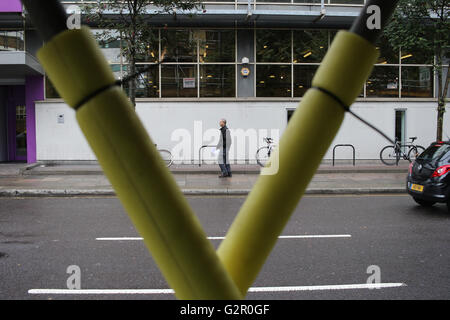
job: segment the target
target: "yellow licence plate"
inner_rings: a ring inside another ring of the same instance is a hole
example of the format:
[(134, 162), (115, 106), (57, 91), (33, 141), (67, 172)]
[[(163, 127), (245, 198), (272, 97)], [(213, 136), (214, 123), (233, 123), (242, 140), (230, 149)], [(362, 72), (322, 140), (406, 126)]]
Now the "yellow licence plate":
[(423, 192), (423, 188), (425, 188), (421, 185), (413, 184), (411, 186), (411, 190), (417, 191), (419, 192)]

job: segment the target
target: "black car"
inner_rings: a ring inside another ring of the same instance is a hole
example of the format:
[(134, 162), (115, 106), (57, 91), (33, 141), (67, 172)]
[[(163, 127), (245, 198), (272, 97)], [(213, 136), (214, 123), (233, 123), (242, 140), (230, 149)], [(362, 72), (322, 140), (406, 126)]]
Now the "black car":
[(448, 210), (450, 211), (450, 142), (434, 142), (424, 152), (417, 157), (416, 161), (410, 164), (407, 182), (407, 191), (417, 203), (423, 206), (431, 206), (437, 203), (447, 203)]

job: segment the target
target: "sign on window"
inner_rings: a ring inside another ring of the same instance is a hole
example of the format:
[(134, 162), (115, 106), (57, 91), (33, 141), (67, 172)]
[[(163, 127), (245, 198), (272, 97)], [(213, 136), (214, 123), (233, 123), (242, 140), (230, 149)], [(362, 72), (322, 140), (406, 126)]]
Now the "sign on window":
[(195, 78), (183, 78), (183, 88), (195, 88)]

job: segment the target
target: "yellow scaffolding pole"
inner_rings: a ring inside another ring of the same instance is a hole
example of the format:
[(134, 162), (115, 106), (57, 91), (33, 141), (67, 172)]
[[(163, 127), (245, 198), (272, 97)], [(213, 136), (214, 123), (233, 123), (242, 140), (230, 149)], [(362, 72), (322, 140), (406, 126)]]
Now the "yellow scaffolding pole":
[(312, 178), (339, 129), (344, 118), (345, 110), (336, 98), (340, 99), (346, 106), (350, 106), (363, 89), (363, 84), (371, 72), (378, 55), (374, 45), (354, 33), (341, 31), (337, 35), (312, 82), (312, 86), (318, 89), (309, 89), (291, 118), (288, 126), (280, 139), (279, 145), (271, 157), (270, 162), (263, 171), (243, 205), (218, 250), (220, 259), (244, 296), (257, 275)]
[(67, 30), (55, 36), (39, 50), (38, 57), (51, 80), (60, 94), (70, 106), (74, 107), (87, 96), (103, 88), (108, 87), (90, 99), (76, 111), (76, 117), (81, 129), (121, 202), (144, 241), (161, 271), (179, 299), (241, 299), (241, 295), (219, 260), (213, 247), (163, 161), (125, 94), (115, 83), (114, 76), (88, 28), (83, 27), (79, 30)]

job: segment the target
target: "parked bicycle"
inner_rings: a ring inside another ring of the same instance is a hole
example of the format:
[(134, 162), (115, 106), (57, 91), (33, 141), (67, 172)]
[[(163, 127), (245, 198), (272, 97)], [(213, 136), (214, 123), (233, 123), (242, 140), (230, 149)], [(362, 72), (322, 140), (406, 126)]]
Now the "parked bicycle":
[[(418, 137), (410, 137), (410, 143), (403, 145), (401, 143), (396, 137), (395, 142), (395, 146), (390, 145), (383, 148), (380, 153), (380, 158), (382, 162), (386, 165), (397, 165), (401, 159), (407, 160), (412, 163), (425, 149), (425, 148), (419, 145), (415, 145), (414, 142)], [(408, 152), (404, 151), (404, 150), (408, 149)]]
[(257, 150), (256, 155), (256, 160), (258, 164), (262, 167), (264, 167), (268, 161), (270, 157), (271, 154), (276, 146), (274, 143), (273, 139), (269, 137), (265, 137), (263, 140), (267, 143), (267, 145), (262, 147)]
[[(157, 150), (160, 154), (160, 155), (168, 168), (169, 167), (173, 164), (173, 157), (170, 151), (165, 149), (157, 149)], [(155, 146), (156, 147), (157, 147), (156, 143)]]

